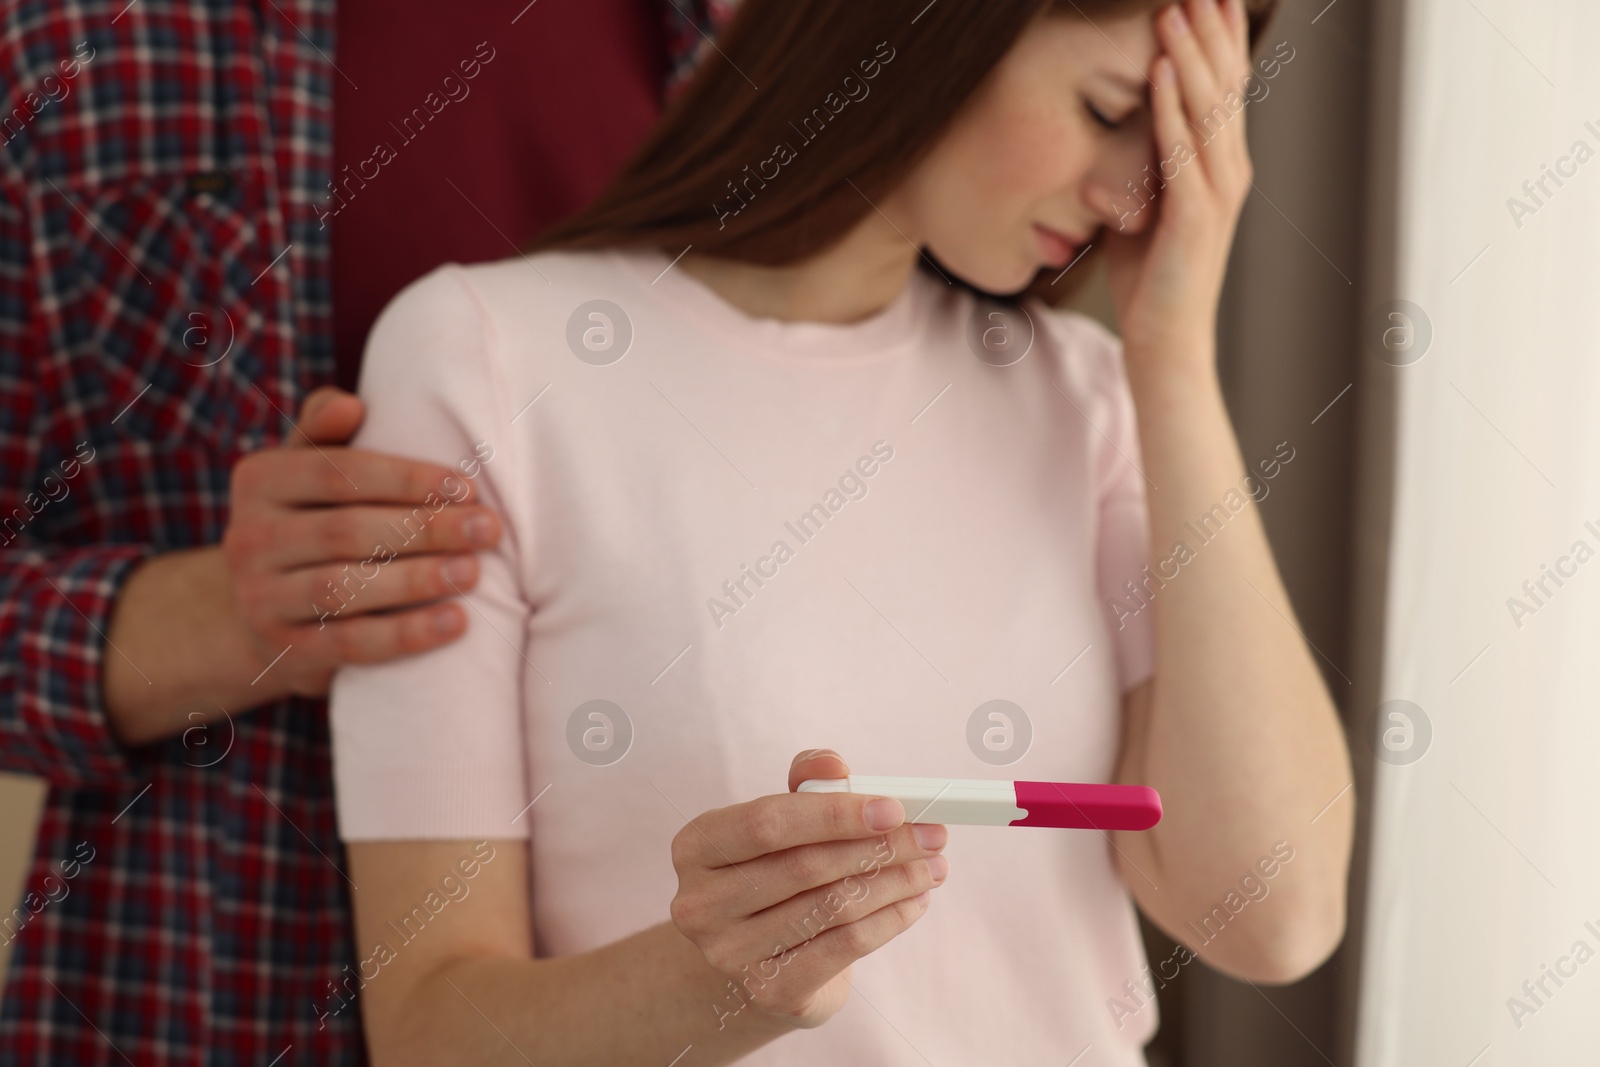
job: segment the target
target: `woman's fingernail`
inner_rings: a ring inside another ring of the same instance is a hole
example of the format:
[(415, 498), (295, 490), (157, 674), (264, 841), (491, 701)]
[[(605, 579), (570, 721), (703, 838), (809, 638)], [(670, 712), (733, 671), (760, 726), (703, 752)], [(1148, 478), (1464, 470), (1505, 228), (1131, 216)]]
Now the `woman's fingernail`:
[(467, 519), (464, 525), (464, 532), (471, 543), (486, 546), (493, 543), (494, 537), (494, 523), (488, 516), (480, 514)]
[(864, 809), (865, 819), (870, 829), (877, 830), (888, 830), (901, 824), (904, 819), (904, 809), (899, 801), (891, 798), (879, 798), (868, 803)]
[(935, 884), (941, 883), (947, 876), (949, 868), (949, 860), (941, 855), (928, 858), (927, 862), (930, 873)]
[(456, 586), (471, 580), (474, 570), (473, 560), (469, 557), (456, 557), (444, 565), (441, 572), (448, 585)]
[(931, 901), (931, 892), (926, 890), (914, 897), (915, 902), (922, 906), (926, 907)]
[(1182, 35), (1189, 32), (1189, 23), (1180, 5), (1174, 5), (1168, 16), (1168, 23), (1171, 30), (1176, 34)]
[(947, 828), (942, 824), (926, 824), (918, 823), (913, 825), (912, 832), (918, 846), (925, 850), (933, 850), (941, 848), (946, 844), (948, 836)]
[(448, 608), (442, 608), (432, 613), (432, 620), (436, 633), (443, 635), (452, 634), (459, 630), (461, 617), (459, 612)]

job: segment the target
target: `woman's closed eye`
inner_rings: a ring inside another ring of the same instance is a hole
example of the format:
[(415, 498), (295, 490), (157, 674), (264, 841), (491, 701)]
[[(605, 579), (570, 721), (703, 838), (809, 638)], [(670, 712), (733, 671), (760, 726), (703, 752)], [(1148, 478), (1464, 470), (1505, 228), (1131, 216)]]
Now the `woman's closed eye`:
[(1121, 128), (1130, 116), (1125, 115), (1117, 118), (1108, 117), (1105, 113), (1098, 109), (1088, 97), (1084, 95), (1082, 99), (1084, 107), (1094, 122), (1106, 130), (1115, 131)]

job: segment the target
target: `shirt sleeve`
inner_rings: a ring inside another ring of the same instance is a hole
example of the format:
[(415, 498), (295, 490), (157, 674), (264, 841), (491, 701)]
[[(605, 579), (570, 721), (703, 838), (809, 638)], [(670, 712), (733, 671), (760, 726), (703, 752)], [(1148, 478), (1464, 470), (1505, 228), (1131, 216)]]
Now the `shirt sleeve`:
[(381, 313), (367, 341), (359, 391), (369, 410), (354, 445), (452, 466), (461, 477), (392, 529), (392, 542), (378, 545), (358, 570), (363, 581), (384, 582), (384, 565), (408, 538), (455, 506), (469, 477), (481, 501), (500, 513), (504, 533), (497, 548), (479, 553), (480, 579), (464, 597), (469, 621), (464, 635), (438, 649), (387, 663), (342, 668), (332, 686), (330, 711), (339, 830), (345, 840), (526, 838), (528, 834), (523, 690), (530, 611), (521, 582), (525, 530), (516, 451), (494, 354), (493, 328), (461, 268), (448, 264), (404, 289)]
[[(119, 654), (106, 646), (105, 637), (121, 586), (133, 567), (152, 553), (150, 545), (59, 546), (40, 533), (66, 504), (58, 477), (47, 478), (59, 465), (41, 452), (37, 380), (45, 343), (39, 317), (29, 200), (8, 159), (0, 167), (0, 384), (0, 636), (0, 771), (36, 775), (57, 786), (77, 787), (137, 780), (128, 751), (113, 735), (103, 699), (102, 668), (106, 656)], [(84, 456), (61, 458), (76, 463)]]
[[(0, 770), (40, 777), (59, 787), (130, 783), (136, 775), (125, 747), (113, 735), (103, 698), (102, 671), (105, 656), (118, 654), (107, 646), (104, 636), (123, 581), (136, 564), (149, 556), (150, 548), (138, 546), (100, 546), (75, 549), (9, 548), (0, 552)], [(19, 497), (8, 484), (0, 506), (6, 516), (19, 513), (10, 506)]]
[(1120, 685), (1125, 693), (1153, 676), (1155, 663), (1153, 600), (1159, 596), (1159, 577), (1148, 571), (1150, 540), (1147, 496), (1136, 413), (1125, 370), (1122, 341), (1094, 319), (1074, 313), (1075, 335), (1088, 350), (1081, 354), (1093, 361), (1095, 401), (1089, 409), (1094, 422), (1091, 439), (1098, 446), (1094, 463), (1098, 508), (1096, 565), (1097, 587), (1108, 627), (1116, 646)]

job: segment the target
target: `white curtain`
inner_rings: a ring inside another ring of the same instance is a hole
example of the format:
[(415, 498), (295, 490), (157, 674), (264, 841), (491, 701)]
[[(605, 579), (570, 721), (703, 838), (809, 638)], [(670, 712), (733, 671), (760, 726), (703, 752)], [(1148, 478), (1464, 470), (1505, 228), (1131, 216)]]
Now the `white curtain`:
[[(1593, 0), (1392, 0), (1402, 5), (1395, 99), (1381, 104), (1399, 108), (1395, 285), (1366, 302), (1375, 321), (1388, 300), (1407, 299), (1425, 314), (1368, 322), (1369, 338), (1390, 326), (1392, 368), (1369, 353), (1375, 373), (1397, 377), (1394, 493), (1383, 641), (1382, 699), (1413, 701), (1432, 726), (1428, 742), (1420, 715), (1383, 717), (1372, 797), (1373, 835), (1357, 1036), (1358, 1067), (1544, 1065), (1600, 1062), (1600, 61), (1600, 5)], [(1369, 710), (1356, 716), (1356, 744), (1368, 741)], [(1419, 359), (1415, 342), (1429, 323), (1433, 340)]]

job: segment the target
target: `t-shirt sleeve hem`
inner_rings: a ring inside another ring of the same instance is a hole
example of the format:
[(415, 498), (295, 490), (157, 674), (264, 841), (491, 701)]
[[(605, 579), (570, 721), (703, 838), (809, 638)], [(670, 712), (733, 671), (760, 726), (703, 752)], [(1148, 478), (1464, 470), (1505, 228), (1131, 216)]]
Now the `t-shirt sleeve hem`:
[(1123, 643), (1119, 649), (1118, 658), (1118, 669), (1121, 691), (1127, 693), (1154, 677), (1155, 669), (1155, 660), (1152, 636), (1147, 632)]

